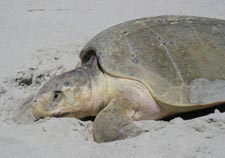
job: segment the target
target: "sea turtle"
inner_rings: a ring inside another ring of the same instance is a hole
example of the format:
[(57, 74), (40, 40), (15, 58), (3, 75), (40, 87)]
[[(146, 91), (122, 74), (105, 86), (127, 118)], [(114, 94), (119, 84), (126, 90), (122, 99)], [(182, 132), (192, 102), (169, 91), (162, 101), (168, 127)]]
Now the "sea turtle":
[(83, 118), (89, 116), (96, 116), (93, 126), (93, 134), (95, 142), (107, 142), (122, 139), (139, 135), (143, 131), (132, 121), (156, 119), (160, 119), (178, 113), (191, 111), (206, 108), (225, 103), (225, 21), (217, 19), (209, 18), (185, 16), (159, 16), (139, 19), (123, 23), (112, 27), (98, 34), (85, 45), (80, 54), (81, 66), (73, 70), (64, 73), (53, 78), (49, 81), (41, 88), (33, 106), (33, 114), (36, 118), (49, 117), (68, 117)]

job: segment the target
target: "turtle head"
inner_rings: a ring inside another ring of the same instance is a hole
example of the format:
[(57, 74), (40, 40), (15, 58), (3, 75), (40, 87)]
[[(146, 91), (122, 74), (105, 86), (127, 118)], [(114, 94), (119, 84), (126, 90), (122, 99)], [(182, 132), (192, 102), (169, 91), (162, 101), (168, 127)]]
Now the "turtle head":
[(93, 61), (90, 65), (84, 64), (82, 66), (71, 71), (66, 72), (53, 78), (45, 84), (43, 85), (34, 101), (33, 107), (32, 111), (35, 118), (37, 119), (45, 117), (69, 117), (82, 118), (94, 115), (94, 108), (93, 110), (95, 99), (95, 90), (93, 90), (93, 86), (97, 71), (93, 66)]

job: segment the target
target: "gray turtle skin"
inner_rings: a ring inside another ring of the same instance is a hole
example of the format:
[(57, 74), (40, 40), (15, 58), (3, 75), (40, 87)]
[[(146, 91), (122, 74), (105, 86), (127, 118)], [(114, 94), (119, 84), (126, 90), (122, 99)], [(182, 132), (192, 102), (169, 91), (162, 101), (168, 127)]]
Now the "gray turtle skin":
[(191, 111), (210, 107), (223, 104), (225, 99), (225, 21), (211, 18), (183, 16), (160, 16), (155, 17), (139, 19), (123, 23), (112, 27), (98, 34), (85, 45), (80, 54), (81, 64), (77, 69), (62, 74), (53, 78), (44, 85), (40, 90), (35, 100), (33, 107), (33, 114), (36, 118), (49, 117), (74, 117), (80, 119), (89, 116), (96, 116), (93, 127), (93, 135), (96, 142), (107, 142), (137, 136), (143, 131), (135, 125), (133, 121), (143, 120), (160, 119), (178, 113)]

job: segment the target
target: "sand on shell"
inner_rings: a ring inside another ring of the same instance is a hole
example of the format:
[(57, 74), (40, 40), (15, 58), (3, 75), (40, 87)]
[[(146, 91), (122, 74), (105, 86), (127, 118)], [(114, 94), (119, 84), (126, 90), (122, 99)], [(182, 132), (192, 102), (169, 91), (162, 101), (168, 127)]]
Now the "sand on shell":
[(37, 1), (31, 0), (1, 0), (0, 3), (0, 75), (0, 157), (5, 157), (10, 158), (39, 157), (77, 157), (81, 158), (100, 157), (133, 157), (150, 158), (175, 157), (195, 158), (199, 157), (210, 158), (214, 157), (219, 158), (224, 158), (225, 152), (225, 111), (223, 107), (218, 110), (214, 109), (183, 115), (179, 115), (170, 119), (158, 121), (140, 121), (136, 124), (146, 130), (143, 134), (137, 137), (109, 143), (98, 144), (93, 141), (92, 134), (92, 122), (69, 118), (47, 118), (39, 121), (35, 121), (31, 113), (29, 102), (43, 83), (53, 76), (74, 68), (79, 59), (78, 57), (79, 51), (86, 42), (97, 33), (113, 25), (132, 19), (149, 16), (166, 15), (190, 15), (210, 17), (225, 19), (225, 2), (222, 0), (202, 0), (198, 1), (192, 0), (159, 0), (155, 1), (151, 0), (126, 0), (122, 1), (116, 0), (110, 0), (106, 1), (102, 0), (91, 1), (83, 0), (41, 0)]

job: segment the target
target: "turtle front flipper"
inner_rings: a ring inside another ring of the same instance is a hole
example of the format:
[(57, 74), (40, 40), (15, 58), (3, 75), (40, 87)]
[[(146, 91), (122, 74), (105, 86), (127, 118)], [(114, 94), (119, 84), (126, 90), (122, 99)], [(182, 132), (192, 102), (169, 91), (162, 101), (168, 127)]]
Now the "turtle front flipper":
[(130, 109), (129, 109), (127, 105), (124, 104), (124, 102), (116, 100), (112, 100), (107, 107), (96, 116), (93, 127), (93, 132), (94, 140), (99, 143), (114, 141), (137, 136), (142, 132), (141, 128), (137, 127), (129, 116), (128, 114)]

